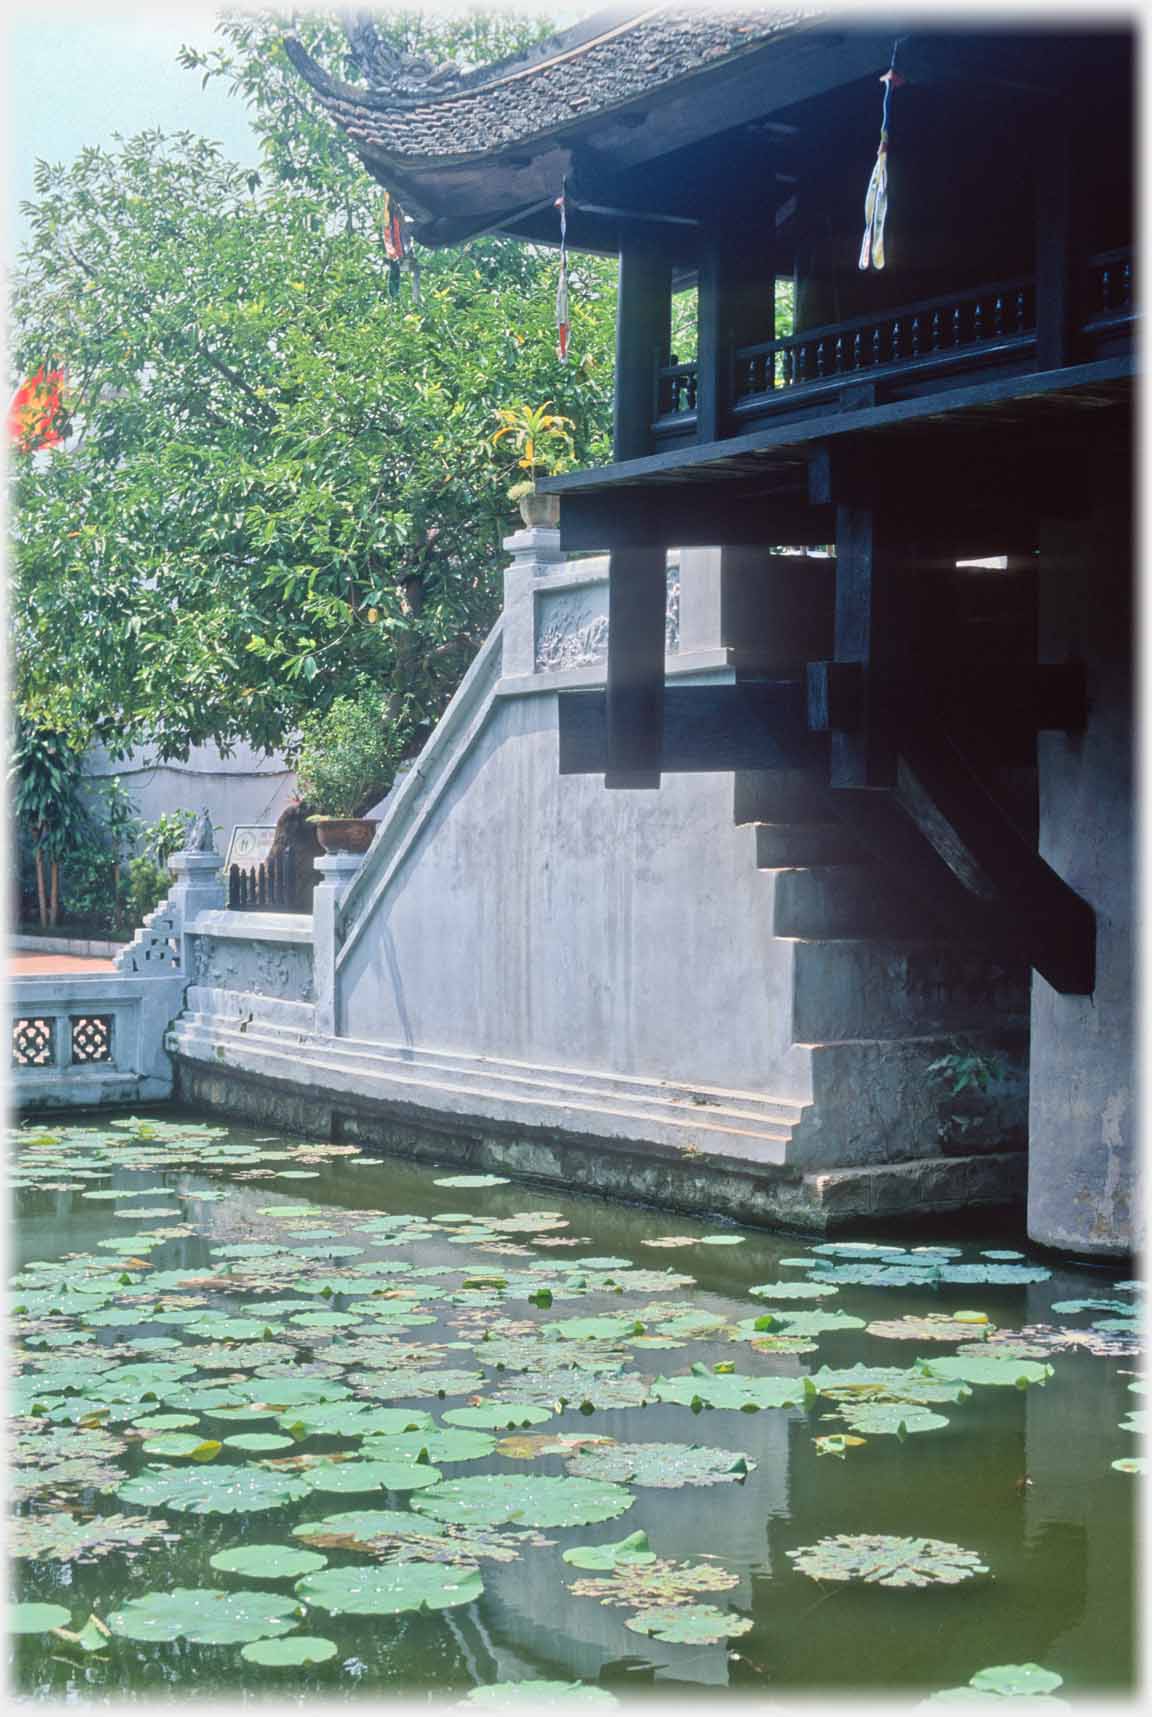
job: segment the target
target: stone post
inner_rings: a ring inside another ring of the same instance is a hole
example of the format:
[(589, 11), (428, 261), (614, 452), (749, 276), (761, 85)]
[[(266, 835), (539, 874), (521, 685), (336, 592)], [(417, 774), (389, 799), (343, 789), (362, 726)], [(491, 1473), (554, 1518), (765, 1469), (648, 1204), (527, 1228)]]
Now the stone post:
[(538, 581), (563, 568), (565, 562), (558, 528), (532, 527), (517, 532), (504, 540), (503, 546), (513, 559), (504, 574), (503, 636), (502, 641), (502, 673), (505, 678), (534, 673), (536, 657), (535, 618), (533, 591)]
[(313, 893), (313, 941), (314, 987), (316, 999), (316, 1034), (321, 1036), (335, 1037), (337, 1030), (336, 958), (340, 942), (338, 918), (339, 906), (353, 878), (363, 864), (365, 854), (325, 854), (314, 862), (321, 877)]
[(160, 910), (170, 919), (173, 933), (180, 946), (180, 968), (192, 982), (191, 947), (186, 931), (200, 913), (225, 908), (227, 904), (227, 887), (222, 877), (223, 861), (215, 851), (198, 851), (184, 850), (170, 856), (167, 867), (173, 879), (173, 885), (165, 902)]

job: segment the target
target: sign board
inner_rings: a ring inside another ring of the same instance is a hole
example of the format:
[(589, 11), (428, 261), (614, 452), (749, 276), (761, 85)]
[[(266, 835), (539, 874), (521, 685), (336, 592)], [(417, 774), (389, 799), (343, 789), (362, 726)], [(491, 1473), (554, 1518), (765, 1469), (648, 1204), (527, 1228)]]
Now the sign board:
[(235, 825), (232, 831), (225, 864), (227, 870), (236, 865), (244, 869), (251, 869), (267, 861), (275, 835), (275, 825)]

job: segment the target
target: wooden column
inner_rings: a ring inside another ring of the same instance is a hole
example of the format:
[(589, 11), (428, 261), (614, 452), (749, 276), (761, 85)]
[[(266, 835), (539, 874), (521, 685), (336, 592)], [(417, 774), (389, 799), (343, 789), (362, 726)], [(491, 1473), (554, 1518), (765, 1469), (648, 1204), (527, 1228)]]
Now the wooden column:
[(613, 548), (610, 557), (606, 725), (607, 762), (605, 787), (659, 788), (663, 731), (666, 591), (666, 550), (662, 547)]
[(712, 234), (704, 239), (698, 276), (698, 359), (697, 440), (704, 444), (721, 438), (727, 431), (733, 381), (733, 354), (737, 346), (772, 340), (775, 330), (775, 283), (770, 244)]
[(655, 372), (668, 350), (670, 337), (671, 263), (655, 247), (623, 250), (619, 259), (614, 420), (614, 461), (643, 457), (652, 451), (650, 425), (655, 414)]
[(1054, 104), (1039, 132), (1036, 183), (1036, 360), (1039, 371), (1061, 368), (1073, 361), (1075, 322), (1074, 285), (1072, 265), (1072, 141), (1067, 112), (1063, 104)]
[(879, 679), (887, 666), (899, 661), (901, 650), (897, 588), (908, 552), (885, 515), (870, 508), (840, 505), (837, 509), (837, 543), (834, 650), (826, 711), (831, 732), (830, 783), (833, 787), (890, 787), (894, 781), (895, 760), (890, 740), (869, 717), (869, 681)]

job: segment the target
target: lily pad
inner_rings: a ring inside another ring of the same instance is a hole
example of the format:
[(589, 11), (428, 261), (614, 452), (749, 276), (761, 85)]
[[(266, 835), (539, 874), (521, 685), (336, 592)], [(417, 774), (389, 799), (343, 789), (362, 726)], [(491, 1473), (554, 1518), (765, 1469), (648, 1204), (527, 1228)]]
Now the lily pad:
[(318, 1636), (293, 1635), (287, 1638), (258, 1640), (243, 1647), (240, 1654), (245, 1661), (267, 1667), (300, 1667), (325, 1662), (337, 1655), (338, 1648), (335, 1642)]
[(1063, 1677), (1034, 1663), (1021, 1665), (1004, 1665), (987, 1668), (978, 1672), (970, 1678), (969, 1685), (981, 1691), (1008, 1697), (1041, 1695), (1050, 1693), (1063, 1684)]
[(1044, 1384), (1053, 1373), (1053, 1368), (1045, 1362), (984, 1354), (935, 1358), (924, 1361), (924, 1369), (929, 1376), (954, 1381), (961, 1381), (977, 1385), (995, 1385), (1025, 1388), (1033, 1384)]
[(955, 1584), (989, 1571), (977, 1553), (948, 1542), (927, 1538), (905, 1538), (871, 1534), (840, 1535), (824, 1538), (816, 1544), (786, 1552), (799, 1571), (812, 1579), (877, 1584), (888, 1587), (923, 1587)]
[(583, 1525), (616, 1517), (632, 1506), (636, 1498), (620, 1485), (585, 1477), (543, 1477), (500, 1473), (445, 1481), (412, 1500), (413, 1509), (436, 1519), (464, 1525), (495, 1526), (509, 1522), (538, 1528)]
[(218, 1552), (209, 1559), (209, 1565), (219, 1571), (252, 1578), (273, 1580), (298, 1577), (317, 1572), (327, 1565), (327, 1557), (295, 1546), (272, 1545), (254, 1545)]
[(176, 1588), (166, 1592), (155, 1591), (129, 1601), (106, 1618), (111, 1633), (143, 1642), (172, 1641), (182, 1638), (197, 1644), (239, 1644), (292, 1631), (302, 1613), (301, 1606), (290, 1598), (260, 1593), (231, 1593), (213, 1589)]
[(432, 1466), (414, 1461), (379, 1461), (358, 1460), (330, 1463), (311, 1468), (304, 1475), (309, 1489), (327, 1493), (354, 1494), (377, 1490), (414, 1491), (437, 1485), (441, 1477), (439, 1470)]
[(225, 1467), (170, 1468), (152, 1467), (121, 1485), (116, 1493), (122, 1500), (156, 1506), (168, 1506), (178, 1511), (198, 1514), (255, 1512), (280, 1507), (307, 1494), (311, 1486), (286, 1474), (267, 1471), (257, 1467), (230, 1465)]
[(509, 1178), (495, 1175), (470, 1175), (466, 1174), (435, 1179), (433, 1185), (452, 1188), (484, 1188), (510, 1184)]
[(700, 1592), (729, 1590), (739, 1583), (739, 1576), (713, 1562), (695, 1564), (652, 1558), (643, 1563), (621, 1561), (608, 1577), (579, 1579), (570, 1585), (569, 1590), (574, 1596), (595, 1598), (604, 1605), (647, 1609), (692, 1603)]
[(551, 1408), (526, 1402), (490, 1402), (479, 1406), (451, 1409), (444, 1412), (442, 1418), (444, 1423), (459, 1427), (475, 1429), (508, 1429), (543, 1423), (553, 1416)]
[(754, 1622), (749, 1618), (742, 1618), (708, 1605), (688, 1605), (654, 1608), (642, 1611), (626, 1620), (625, 1625), (631, 1630), (654, 1638), (664, 1643), (703, 1644), (718, 1643), (728, 1638), (737, 1637), (751, 1630)]
[(574, 1706), (603, 1709), (618, 1706), (620, 1701), (605, 1689), (576, 1682), (530, 1679), (521, 1681), (497, 1683), (471, 1689), (459, 1705), (501, 1710), (522, 1705), (532, 1712), (556, 1706), (567, 1708)]
[(84, 1521), (67, 1512), (52, 1512), (11, 1519), (8, 1525), (8, 1548), (11, 1555), (23, 1558), (69, 1562), (89, 1562), (115, 1551), (132, 1551), (161, 1540), (174, 1538), (165, 1521), (118, 1514), (97, 1516)]
[(329, 1569), (298, 1581), (294, 1591), (303, 1601), (334, 1614), (371, 1615), (395, 1614), (409, 1611), (440, 1610), (471, 1603), (483, 1594), (483, 1580), (477, 1571), (443, 1566), (408, 1563), (395, 1565)]
[(802, 1406), (811, 1392), (811, 1385), (805, 1390), (805, 1378), (758, 1377), (730, 1373), (726, 1374), (695, 1374), (671, 1378), (657, 1378), (652, 1387), (652, 1395), (658, 1401), (679, 1403), (691, 1406), (698, 1402), (705, 1406), (738, 1410)]
[(488, 1435), (468, 1430), (434, 1427), (428, 1430), (419, 1430), (391, 1436), (367, 1438), (362, 1444), (360, 1452), (365, 1459), (375, 1461), (417, 1460), (422, 1457), (435, 1466), (443, 1462), (468, 1461), (487, 1457), (497, 1449), (496, 1439)]
[(562, 1552), (562, 1560), (578, 1568), (596, 1571), (610, 1571), (622, 1564), (645, 1564), (655, 1562), (657, 1558), (650, 1548), (648, 1537), (644, 1531), (637, 1531), (618, 1541), (596, 1545), (576, 1546)]
[(750, 1287), (747, 1291), (754, 1296), (778, 1302), (789, 1300), (809, 1300), (836, 1294), (840, 1291), (835, 1284), (810, 1281), (806, 1282), (779, 1281), (766, 1283)]
[(567, 1461), (568, 1471), (576, 1477), (615, 1483), (632, 1483), (647, 1487), (672, 1488), (742, 1481), (757, 1465), (737, 1451), (674, 1443), (629, 1444), (617, 1443), (608, 1448), (588, 1451)]
[(8, 1605), (7, 1624), (8, 1632), (15, 1635), (47, 1633), (59, 1627), (68, 1625), (71, 1619), (70, 1612), (61, 1606), (49, 1603), (25, 1602)]
[(947, 1426), (949, 1422), (948, 1418), (923, 1407), (899, 1403), (883, 1403), (867, 1402), (844, 1406), (841, 1415), (853, 1431), (866, 1436), (888, 1434), (900, 1436), (929, 1431)]

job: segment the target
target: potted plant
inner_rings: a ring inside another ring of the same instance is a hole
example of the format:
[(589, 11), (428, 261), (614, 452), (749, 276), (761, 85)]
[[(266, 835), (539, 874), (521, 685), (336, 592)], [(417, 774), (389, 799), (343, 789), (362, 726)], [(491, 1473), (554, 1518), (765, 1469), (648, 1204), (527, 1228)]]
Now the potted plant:
[(559, 496), (536, 494), (536, 481), (539, 476), (555, 475), (566, 469), (574, 456), (573, 424), (571, 419), (551, 412), (551, 401), (537, 408), (522, 404), (498, 410), (497, 415), (501, 426), (490, 440), (494, 447), (507, 437), (515, 454), (517, 467), (529, 474), (526, 478), (512, 485), (507, 492), (509, 499), (518, 503), (522, 519), (529, 528), (544, 526), (555, 527), (559, 519)]
[(303, 799), (326, 808), (323, 813), (309, 817), (321, 846), (328, 853), (366, 853), (378, 823), (363, 814), (387, 792), (397, 767), (396, 744), (387, 695), (367, 686), (353, 694), (336, 698), (327, 710), (304, 719), (296, 761), (299, 793)]

